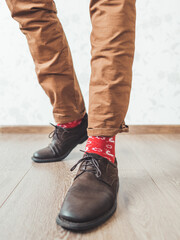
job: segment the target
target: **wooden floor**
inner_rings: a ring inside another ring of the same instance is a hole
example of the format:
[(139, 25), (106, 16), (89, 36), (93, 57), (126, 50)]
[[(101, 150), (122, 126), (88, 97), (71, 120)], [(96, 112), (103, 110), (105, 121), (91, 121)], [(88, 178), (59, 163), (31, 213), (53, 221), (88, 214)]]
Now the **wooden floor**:
[(118, 207), (114, 216), (103, 225), (94, 230), (81, 234), (72, 233), (63, 229), (56, 225), (55, 219), (60, 207), (66, 192), (70, 185), (75, 172), (70, 172), (69, 169), (83, 154), (78, 149), (84, 149), (85, 143), (79, 146), (69, 155), (65, 161), (56, 163), (38, 164), (32, 162), (30, 158), (32, 153), (39, 148), (45, 146), (49, 141), (46, 135), (24, 134), (1, 134), (0, 139), (0, 240), (56, 240), (60, 239), (75, 240), (150, 240), (180, 240), (180, 134), (155, 135), (151, 134), (145, 135), (137, 135), (119, 134), (116, 138), (116, 155), (119, 164), (120, 190), (118, 196)]

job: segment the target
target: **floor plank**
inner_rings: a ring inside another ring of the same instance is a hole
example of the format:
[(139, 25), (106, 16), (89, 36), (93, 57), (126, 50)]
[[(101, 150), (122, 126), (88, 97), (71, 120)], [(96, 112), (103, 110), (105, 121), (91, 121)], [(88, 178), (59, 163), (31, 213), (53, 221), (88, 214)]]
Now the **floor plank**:
[(47, 136), (43, 135), (37, 135), (11, 134), (0, 134), (0, 207), (2, 206), (9, 196), (14, 190), (22, 180), (29, 170), (31, 169), (32, 165), (31, 156), (33, 152), (41, 146), (47, 145), (48, 140)]
[(13, 192), (21, 181), (22, 181), (24, 177), (28, 172), (30, 169), (26, 170), (28, 171), (21, 171), (3, 170), (5, 171), (1, 170), (0, 173), (0, 208), (2, 207), (5, 202)]
[[(30, 159), (32, 152), (47, 143), (49, 139), (44, 135), (23, 135), (16, 138), (16, 135), (10, 136), (4, 136), (3, 149), (1, 144), (1, 151), (4, 157), (0, 159), (1, 164), (0, 173), (3, 173), (4, 178), (0, 182), (0, 195), (7, 190), (8, 196), (5, 200), (3, 205), (0, 210), (0, 240), (26, 240), (39, 240), (43, 239), (50, 240), (68, 239), (89, 240), (100, 239), (107, 240), (111, 239), (115, 240), (119, 239), (124, 240), (180, 240), (180, 209), (179, 205), (180, 193), (179, 189), (180, 175), (179, 169), (180, 163), (180, 152), (179, 147), (180, 139), (180, 135), (130, 135), (123, 135), (119, 134), (116, 138), (116, 154), (118, 161), (120, 184), (120, 190), (118, 194), (118, 207), (116, 212), (112, 218), (103, 225), (87, 233), (79, 234), (69, 232), (56, 225), (55, 219), (65, 195), (72, 181), (75, 172), (70, 172), (70, 167), (83, 155), (79, 150), (85, 148), (85, 143), (76, 147), (64, 162), (40, 164), (32, 163)], [(10, 155), (7, 149), (11, 148)], [(19, 154), (19, 157), (11, 158)]]
[[(152, 135), (148, 137), (144, 135), (140, 136), (135, 136), (131, 143), (131, 147), (136, 155), (139, 161), (144, 168), (152, 178), (155, 183), (163, 194), (167, 201), (175, 207), (176, 205), (176, 211), (180, 211), (180, 158), (179, 149), (180, 145), (176, 144), (178, 141), (180, 144), (180, 136), (174, 136), (174, 144), (170, 143), (169, 138), (166, 138), (163, 136)], [(142, 149), (141, 145), (140, 147), (142, 141), (146, 142), (146, 146), (145, 144)], [(153, 149), (153, 151), (149, 151), (149, 149)]]

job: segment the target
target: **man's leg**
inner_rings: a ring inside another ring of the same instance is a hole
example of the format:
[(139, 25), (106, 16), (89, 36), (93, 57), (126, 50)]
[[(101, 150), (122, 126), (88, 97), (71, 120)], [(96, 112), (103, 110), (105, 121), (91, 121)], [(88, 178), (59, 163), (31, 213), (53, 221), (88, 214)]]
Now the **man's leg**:
[[(55, 126), (52, 143), (50, 147), (42, 149), (34, 154), (33, 160), (40, 162), (53, 161), (59, 161), (66, 157), (77, 144), (87, 139), (87, 129), (86, 131), (87, 120), (86, 111), (83, 98), (76, 76), (69, 47), (61, 24), (57, 16), (57, 10), (53, 0), (41, 0), (37, 1), (25, 0), (6, 0), (8, 6), (11, 12), (12, 17), (18, 22), (21, 30), (26, 36), (31, 54), (33, 58), (37, 75), (39, 82), (46, 93), (49, 97), (53, 107), (53, 112), (56, 123), (60, 124), (65, 124), (73, 121), (73, 125), (70, 126), (75, 126), (75, 120), (80, 120), (84, 117), (84, 123), (79, 125), (76, 123), (79, 127), (68, 132), (68, 137), (66, 140), (66, 135), (60, 126)], [(63, 134), (63, 138), (60, 142), (59, 140)]]
[(115, 212), (117, 203), (117, 194), (119, 183), (118, 177), (117, 162), (115, 155), (115, 135), (122, 131), (122, 127), (128, 107), (131, 87), (132, 70), (132, 66), (134, 54), (135, 28), (135, 18), (136, 14), (135, 7), (135, 0), (91, 0), (90, 7), (90, 11), (92, 23), (91, 43), (92, 45), (92, 62), (91, 60), (92, 71), (90, 84), (89, 103), (88, 126), (88, 139), (83, 157), (72, 169), (73, 170), (81, 162), (80, 166), (72, 186), (67, 193), (60, 212), (57, 218), (57, 223), (63, 227), (73, 230), (86, 230), (97, 226), (105, 221)]
[(90, 12), (92, 24), (91, 42), (92, 48), (92, 57), (91, 64), (92, 68), (89, 92), (89, 109), (88, 113), (89, 117), (88, 126), (88, 135), (112, 136), (118, 133), (121, 125), (125, 117), (128, 107), (131, 87), (132, 73), (132, 66), (134, 54), (135, 24), (135, 0), (91, 0), (90, 8)]
[(129, 102), (132, 77), (132, 66), (134, 54), (135, 26), (135, 18), (136, 14), (135, 9), (135, 0), (113, 0), (108, 2), (105, 0), (91, 0), (90, 9), (90, 13), (93, 27), (91, 35), (92, 55), (91, 65), (92, 67), (91, 78), (89, 92), (89, 102), (88, 135), (90, 136), (87, 142), (85, 151), (93, 153), (97, 153), (113, 162), (115, 161), (115, 136), (117, 133), (122, 131), (122, 125), (127, 112)]
[(33, 58), (37, 75), (39, 82), (46, 93), (49, 97), (52, 104), (55, 121), (62, 124), (71, 121), (81, 119), (85, 114), (85, 108), (83, 99), (73, 66), (70, 50), (61, 24), (57, 16), (57, 10), (53, 0), (42, 0), (38, 1), (24, 0), (6, 0), (8, 6), (11, 12), (12, 17), (18, 22), (21, 30), (27, 38), (29, 48)]

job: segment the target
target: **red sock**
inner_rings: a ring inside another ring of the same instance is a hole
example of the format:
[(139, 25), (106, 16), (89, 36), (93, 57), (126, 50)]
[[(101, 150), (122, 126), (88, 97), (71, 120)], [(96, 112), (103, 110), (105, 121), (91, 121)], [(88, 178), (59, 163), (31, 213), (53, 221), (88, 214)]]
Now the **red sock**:
[(79, 125), (82, 121), (82, 119), (78, 119), (80, 120), (76, 120), (66, 123), (62, 124), (58, 124), (56, 125), (64, 128), (73, 128)]
[(92, 136), (91, 136), (89, 136), (87, 142), (86, 146), (85, 151), (91, 153), (95, 153), (101, 155), (101, 156), (106, 158), (113, 163), (114, 163), (115, 159), (115, 136), (111, 137)]

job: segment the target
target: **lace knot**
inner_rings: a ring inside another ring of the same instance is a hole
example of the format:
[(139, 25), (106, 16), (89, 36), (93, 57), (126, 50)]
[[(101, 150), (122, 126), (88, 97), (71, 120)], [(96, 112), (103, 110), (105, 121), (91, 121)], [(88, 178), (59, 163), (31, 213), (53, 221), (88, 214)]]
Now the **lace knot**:
[(64, 133), (65, 132), (69, 132), (67, 129), (53, 124), (51, 122), (50, 124), (55, 128), (51, 133), (50, 131), (49, 138), (54, 138), (55, 136), (60, 140), (58, 133), (61, 129), (62, 133), (63, 131), (62, 136)]
[[(82, 164), (84, 168), (79, 170), (81, 170), (81, 173), (76, 176), (75, 178), (77, 178), (77, 177), (85, 172), (91, 172), (95, 174), (97, 178), (98, 177), (102, 176), (101, 175), (101, 171), (99, 167), (99, 163), (98, 163), (97, 159), (94, 158), (92, 154), (82, 150), (79, 150), (85, 153), (85, 155), (69, 170), (73, 171), (80, 163), (84, 163)], [(91, 169), (86, 168), (88, 167), (91, 167)]]

